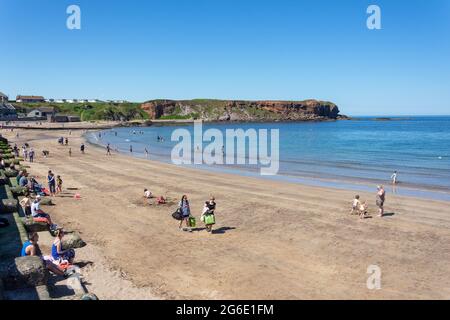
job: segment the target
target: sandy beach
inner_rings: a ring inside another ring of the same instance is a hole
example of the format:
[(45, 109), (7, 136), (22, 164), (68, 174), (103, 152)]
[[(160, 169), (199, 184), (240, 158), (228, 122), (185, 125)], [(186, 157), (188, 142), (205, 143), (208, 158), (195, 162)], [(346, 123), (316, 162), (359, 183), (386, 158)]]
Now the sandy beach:
[[(79, 231), (89, 246), (77, 251), (77, 260), (84, 261), (83, 274), (87, 289), (104, 299), (450, 299), (450, 211), (448, 202), (387, 195), (386, 207), (387, 217), (378, 218), (375, 211), (375, 185), (373, 193), (360, 193), (362, 200), (368, 201), (371, 218), (361, 220), (348, 214), (355, 191), (348, 191), (263, 180), (235, 175), (195, 170), (118, 154), (108, 157), (103, 149), (88, 145), (84, 156), (79, 151), (83, 131), (74, 131), (68, 136), (67, 131), (16, 130), (12, 132), (3, 129), (1, 134), (20, 146), (27, 141), (37, 152), (36, 162), (30, 165), (29, 172), (44, 184), (48, 169), (63, 177), (66, 193), (54, 199), (55, 206), (45, 208), (59, 225)], [(182, 194), (188, 194), (192, 212), (199, 219), (204, 201), (213, 193), (218, 204), (216, 232), (211, 235), (201, 229), (191, 233), (179, 231), (177, 222), (171, 216)], [(379, 266), (382, 273), (380, 290), (367, 289), (367, 268), (371, 265)], [(143, 188), (148, 188), (156, 195), (164, 195), (172, 201), (167, 205), (143, 205)], [(57, 145), (58, 136), (69, 137), (69, 147)], [(50, 151), (50, 157), (44, 159), (40, 152), (45, 149)], [(81, 195), (80, 201), (73, 198), (74, 192)], [(67, 152), (70, 146), (73, 153), (71, 158)]]

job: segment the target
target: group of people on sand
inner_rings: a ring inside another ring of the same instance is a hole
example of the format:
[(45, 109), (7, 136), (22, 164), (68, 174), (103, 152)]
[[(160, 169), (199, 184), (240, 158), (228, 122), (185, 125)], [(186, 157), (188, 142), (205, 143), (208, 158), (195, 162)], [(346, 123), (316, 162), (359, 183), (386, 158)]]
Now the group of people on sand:
[[(22, 154), (21, 154), (24, 161), (28, 161), (32, 163), (34, 162), (35, 154), (35, 152), (33, 148), (30, 148), (29, 144), (28, 143), (24, 143), (26, 144), (22, 145), (21, 150)], [(13, 152), (16, 158), (17, 158), (21, 155), (20, 154), (19, 148), (16, 143), (13, 148)]]
[[(183, 195), (178, 205), (177, 213), (179, 214), (179, 221), (180, 219), (179, 230), (192, 232), (193, 223), (192, 219), (196, 220), (192, 216), (189, 201), (187, 195)], [(215, 212), (216, 206), (215, 197), (211, 195), (209, 201), (205, 201), (200, 220), (205, 224), (206, 230), (207, 232), (212, 233), (212, 228), (215, 223)], [(183, 222), (184, 222), (187, 227), (183, 228)]]
[[(196, 227), (196, 221), (194, 216), (192, 215), (189, 201), (187, 195), (183, 195), (181, 199), (178, 204), (177, 209), (172, 215), (173, 219), (179, 220), (179, 230), (185, 231), (192, 232), (192, 228)], [(212, 233), (212, 229), (214, 224), (216, 223), (215, 218), (215, 214), (216, 206), (215, 197), (211, 195), (209, 200), (204, 203), (200, 219), (205, 225), (206, 232)], [(149, 200), (153, 198), (152, 192), (146, 188), (144, 191), (144, 203), (147, 204)], [(156, 198), (156, 204), (166, 204), (166, 199), (162, 196)], [(185, 227), (182, 227), (184, 223)]]
[(64, 250), (63, 245), (64, 229), (57, 229), (55, 232), (55, 238), (52, 244), (51, 253), (50, 255), (43, 255), (38, 242), (39, 240), (39, 233), (33, 232), (28, 235), (28, 240), (22, 245), (21, 256), (36, 256), (41, 258), (48, 270), (57, 275), (67, 277), (74, 273), (74, 271), (71, 267), (75, 258), (75, 249), (70, 249)]
[[(368, 204), (365, 202), (361, 202), (360, 197), (359, 195), (356, 195), (352, 203), (352, 208), (350, 212), (350, 214), (357, 214), (362, 219), (366, 218), (368, 214)], [(378, 216), (383, 218), (384, 214), (384, 205), (386, 197), (386, 193), (384, 187), (381, 185), (377, 187), (377, 190), (376, 199), (375, 203), (378, 209)]]
[(69, 146), (67, 145), (69, 145), (69, 141), (67, 137), (66, 138), (62, 137), (59, 137), (58, 139), (58, 143), (61, 145)]

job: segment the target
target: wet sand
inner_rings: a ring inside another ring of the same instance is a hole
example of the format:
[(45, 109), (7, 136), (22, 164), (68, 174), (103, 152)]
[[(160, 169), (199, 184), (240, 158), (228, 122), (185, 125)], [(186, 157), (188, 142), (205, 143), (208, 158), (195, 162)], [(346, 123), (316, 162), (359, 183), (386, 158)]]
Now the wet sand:
[[(28, 170), (43, 182), (49, 169), (62, 176), (66, 193), (54, 199), (56, 206), (46, 208), (59, 225), (80, 231), (88, 246), (78, 251), (78, 257), (89, 264), (82, 270), (89, 289), (104, 299), (173, 299), (450, 299), (450, 215), (449, 202), (418, 199), (388, 194), (386, 204), (387, 217), (376, 217), (375, 193), (360, 193), (362, 200), (368, 200), (371, 218), (363, 220), (348, 214), (354, 192), (329, 188), (306, 186), (221, 173), (202, 171), (121, 155), (106, 156), (104, 150), (89, 145), (85, 155), (80, 154), (79, 147), (83, 139), (80, 131), (73, 131), (69, 141), (74, 155), (69, 158), (68, 147), (57, 145), (57, 136), (68, 136), (67, 131), (19, 130), (21, 138), (15, 139), (15, 134), (3, 129), (2, 134), (19, 145), (26, 141), (37, 151), (38, 157)], [(204, 201), (213, 193), (218, 203), (216, 232), (209, 234), (200, 228), (191, 233), (182, 232), (171, 216), (182, 193), (189, 195), (192, 213), (199, 219)], [(148, 188), (156, 195), (164, 195), (173, 201), (170, 205), (143, 205), (143, 188)], [(370, 264), (380, 266), (381, 274), (381, 290), (368, 290), (366, 283)], [(42, 158), (39, 151), (50, 150), (50, 158)], [(81, 200), (73, 199), (73, 193), (80, 193)]]

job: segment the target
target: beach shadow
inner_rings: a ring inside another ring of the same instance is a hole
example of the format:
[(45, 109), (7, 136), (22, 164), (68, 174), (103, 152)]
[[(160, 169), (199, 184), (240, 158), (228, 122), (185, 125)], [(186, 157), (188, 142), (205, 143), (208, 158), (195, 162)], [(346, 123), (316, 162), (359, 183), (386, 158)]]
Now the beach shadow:
[(390, 213), (385, 213), (384, 212), (383, 217), (390, 217), (395, 215), (396, 214), (392, 212)]
[(74, 265), (80, 268), (83, 268), (87, 266), (92, 266), (94, 263), (91, 261), (79, 261), (81, 262), (74, 263)]
[(206, 228), (204, 227), (198, 227), (190, 229), (193, 231), (191, 232), (198, 232), (206, 230)]
[(66, 190), (75, 191), (80, 189), (78, 188), (76, 188), (72, 187), (70, 188), (66, 188)]
[(50, 287), (49, 286), (50, 296), (51, 298), (56, 299), (75, 295), (75, 291), (66, 285), (54, 285)]
[(213, 229), (212, 232), (212, 234), (224, 234), (228, 231), (237, 229), (234, 227), (221, 227), (217, 229)]

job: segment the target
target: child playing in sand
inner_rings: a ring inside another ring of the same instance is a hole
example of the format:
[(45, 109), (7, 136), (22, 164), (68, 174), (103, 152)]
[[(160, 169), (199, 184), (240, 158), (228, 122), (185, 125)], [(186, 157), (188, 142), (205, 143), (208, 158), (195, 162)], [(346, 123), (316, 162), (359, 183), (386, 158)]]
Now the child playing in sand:
[(56, 180), (57, 186), (56, 193), (60, 193), (62, 192), (62, 188), (63, 180), (62, 180), (60, 175), (57, 175), (57, 182)]
[(360, 198), (359, 194), (358, 196), (357, 194), (353, 200), (352, 204), (352, 208), (350, 212), (351, 215), (355, 214), (355, 212), (359, 213), (358, 212), (361, 205)]
[(352, 208), (350, 212), (350, 214), (358, 214), (361, 219), (362, 219), (366, 216), (367, 212), (368, 204), (367, 206), (366, 202), (361, 203), (359, 195), (356, 195), (352, 203)]

